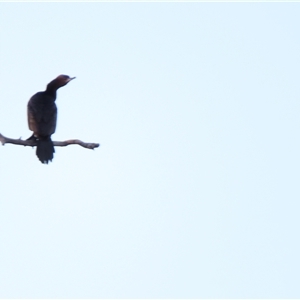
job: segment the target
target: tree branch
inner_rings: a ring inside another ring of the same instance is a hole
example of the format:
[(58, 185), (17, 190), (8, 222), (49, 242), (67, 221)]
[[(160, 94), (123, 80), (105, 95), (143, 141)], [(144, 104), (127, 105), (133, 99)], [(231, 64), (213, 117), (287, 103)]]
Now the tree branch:
[[(75, 144), (79, 145), (85, 148), (92, 149), (96, 148), (100, 146), (100, 144), (96, 143), (86, 143), (81, 141), (77, 139), (71, 139), (73, 140), (61, 141), (53, 141), (53, 145), (62, 147), (70, 145)], [(21, 145), (25, 146), (29, 146), (33, 147), (37, 145), (37, 141), (33, 140), (29, 140), (15, 139), (8, 138), (4, 136), (0, 133), (0, 143), (1, 141), (2, 145), (9, 144)]]

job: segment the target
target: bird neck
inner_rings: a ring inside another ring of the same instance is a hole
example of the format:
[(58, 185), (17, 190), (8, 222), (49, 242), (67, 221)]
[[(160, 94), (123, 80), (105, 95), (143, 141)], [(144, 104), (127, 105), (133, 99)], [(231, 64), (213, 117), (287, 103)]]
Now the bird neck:
[(51, 99), (52, 97), (55, 102), (56, 97), (56, 90), (52, 90), (47, 88), (45, 92), (43, 92), (51, 96)]
[(58, 85), (56, 80), (54, 80), (52, 81), (47, 85), (46, 89), (46, 93), (49, 94), (55, 98), (56, 98), (56, 94), (57, 90), (61, 87), (59, 86)]

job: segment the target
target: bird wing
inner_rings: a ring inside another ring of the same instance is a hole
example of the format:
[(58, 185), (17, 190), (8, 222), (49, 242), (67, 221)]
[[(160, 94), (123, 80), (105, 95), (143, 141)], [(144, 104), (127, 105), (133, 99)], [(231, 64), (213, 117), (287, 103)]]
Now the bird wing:
[(57, 109), (54, 101), (42, 92), (40, 92), (31, 97), (28, 103), (27, 109), (28, 121), (28, 125), (30, 129), (38, 136), (49, 136), (55, 132), (56, 127), (57, 113)]

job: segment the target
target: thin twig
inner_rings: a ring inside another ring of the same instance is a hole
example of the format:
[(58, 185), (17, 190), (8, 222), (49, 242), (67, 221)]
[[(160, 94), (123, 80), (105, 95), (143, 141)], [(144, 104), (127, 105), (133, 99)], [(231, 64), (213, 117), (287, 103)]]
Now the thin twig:
[[(92, 149), (96, 148), (100, 146), (100, 144), (96, 143), (86, 143), (81, 141), (77, 139), (71, 139), (73, 140), (61, 141), (53, 141), (53, 145), (62, 147), (70, 145), (75, 144), (79, 145), (85, 148)], [(33, 147), (37, 145), (37, 141), (33, 140), (22, 140), (21, 138), (19, 139), (13, 139), (3, 136), (0, 132), (0, 143), (1, 141), (2, 145), (9, 144), (21, 145), (25, 146), (29, 146)]]

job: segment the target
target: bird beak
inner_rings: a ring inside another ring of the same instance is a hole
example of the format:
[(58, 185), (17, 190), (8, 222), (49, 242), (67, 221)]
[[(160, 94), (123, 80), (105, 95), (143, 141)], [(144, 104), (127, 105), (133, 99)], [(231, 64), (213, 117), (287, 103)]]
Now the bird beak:
[(68, 81), (68, 82), (76, 78), (77, 77), (70, 77)]

